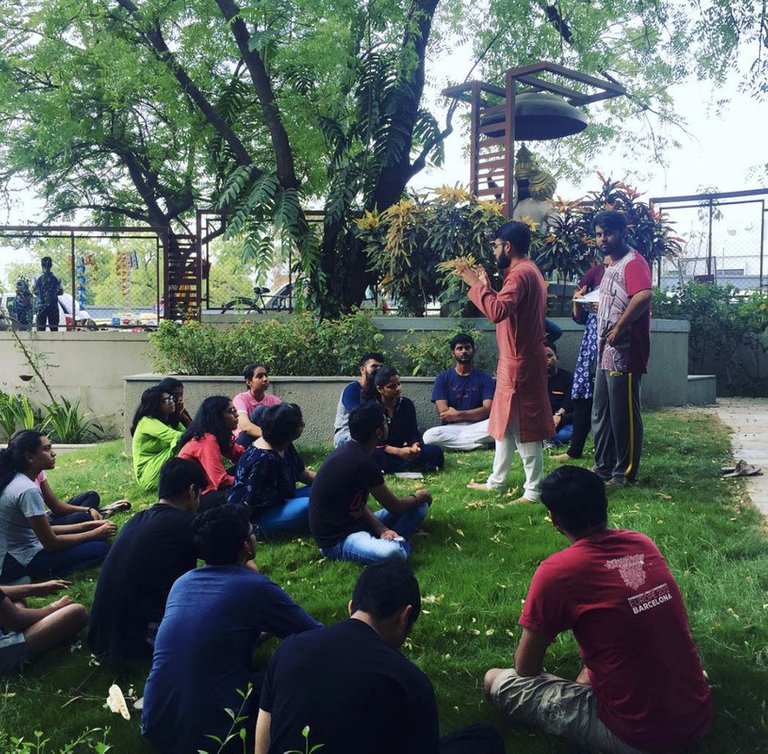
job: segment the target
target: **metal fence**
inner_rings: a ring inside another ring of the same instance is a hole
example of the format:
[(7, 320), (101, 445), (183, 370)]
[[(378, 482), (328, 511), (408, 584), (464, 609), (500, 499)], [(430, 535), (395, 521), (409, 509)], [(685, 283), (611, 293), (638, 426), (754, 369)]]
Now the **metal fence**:
[(654, 205), (666, 213), (674, 224), (675, 233), (683, 239), (683, 251), (677, 258), (661, 260), (657, 269), (657, 283), (663, 289), (678, 287), (692, 280), (725, 286), (729, 285), (744, 293), (765, 288), (768, 284), (768, 269), (765, 264), (765, 242), (768, 189), (653, 198)]
[(110, 228), (62, 226), (0, 226), (0, 245), (3, 263), (0, 273), (3, 307), (11, 317), (16, 311), (16, 299), (24, 297), (25, 287), (31, 290), (42, 271), (40, 262), (43, 257), (51, 257), (53, 264), (52, 272), (60, 280), (63, 294), (59, 296), (60, 329), (127, 329), (156, 327), (164, 314), (161, 294), (163, 290), (162, 237), (156, 228)]

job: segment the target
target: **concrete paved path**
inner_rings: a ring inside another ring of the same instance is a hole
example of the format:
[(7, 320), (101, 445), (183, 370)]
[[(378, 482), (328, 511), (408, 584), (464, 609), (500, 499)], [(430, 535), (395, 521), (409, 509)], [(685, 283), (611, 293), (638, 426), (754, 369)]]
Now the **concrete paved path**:
[(715, 412), (722, 422), (733, 430), (732, 441), (732, 450), (735, 461), (742, 459), (761, 468), (763, 475), (745, 478), (746, 489), (753, 503), (764, 516), (768, 517), (768, 398), (719, 398), (716, 406), (709, 409)]

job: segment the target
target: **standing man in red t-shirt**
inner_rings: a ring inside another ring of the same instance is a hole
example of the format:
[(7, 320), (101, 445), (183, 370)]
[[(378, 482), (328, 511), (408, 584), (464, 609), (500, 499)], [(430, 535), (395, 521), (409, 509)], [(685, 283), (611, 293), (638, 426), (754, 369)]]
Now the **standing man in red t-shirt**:
[[(551, 473), (542, 483), (542, 502), (549, 511), (553, 525), (571, 541), (570, 546), (544, 560), (535, 573), (518, 623), (523, 627), (513, 669), (490, 669), (485, 676), (485, 694), (491, 702), (515, 721), (567, 738), (586, 750), (624, 754), (677, 751), (699, 740), (708, 732), (712, 718), (711, 694), (690, 632), (681, 593), (661, 553), (649, 538), (636, 532), (608, 529), (605, 485), (597, 475), (580, 467), (564, 466)], [(571, 630), (579, 646), (584, 667), (574, 682), (542, 672), (546, 649), (559, 633)]]
[(595, 472), (612, 487), (622, 487), (636, 482), (643, 442), (643, 427), (640, 406), (640, 377), (646, 372), (650, 346), (650, 309), (652, 294), (652, 279), (649, 265), (639, 252), (631, 248), (627, 242), (627, 220), (624, 214), (613, 211), (597, 213), (594, 219), (596, 242), (612, 259), (612, 265), (606, 269), (600, 288), (598, 311), (598, 360), (595, 384), (592, 421), (595, 439)]

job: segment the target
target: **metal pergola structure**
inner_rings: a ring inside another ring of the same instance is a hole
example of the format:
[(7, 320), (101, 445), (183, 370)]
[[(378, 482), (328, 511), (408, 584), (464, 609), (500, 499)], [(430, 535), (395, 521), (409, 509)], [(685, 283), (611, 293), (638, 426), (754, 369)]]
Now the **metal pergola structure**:
[[(760, 214), (759, 287), (760, 291), (768, 284), (768, 271), (765, 266), (766, 219), (768, 215), (768, 188), (727, 192), (715, 192), (674, 196), (651, 197), (649, 201), (653, 203), (657, 208), (669, 211), (688, 209), (695, 209), (706, 212), (707, 222), (707, 241), (706, 274), (700, 282), (715, 282), (715, 272), (713, 266), (713, 224), (715, 212), (719, 209), (727, 206), (748, 204), (755, 205)], [(657, 271), (657, 280), (660, 285), (661, 279), (661, 259)]]
[[(626, 94), (626, 88), (608, 76), (596, 77), (548, 61), (540, 61), (530, 65), (506, 70), (504, 87), (480, 81), (473, 81), (445, 88), (442, 95), (471, 105), (470, 190), (475, 196), (498, 198), (503, 202), (503, 211), (508, 217), (512, 213), (514, 197), (515, 118), (517, 97), (522, 94), (545, 93), (556, 95), (573, 107), (584, 107), (590, 104)], [(538, 138), (558, 138), (551, 136), (530, 136), (534, 140)]]
[(198, 210), (196, 214), (196, 235), (173, 233), (168, 227), (156, 226), (93, 226), (55, 225), (45, 226), (23, 225), (0, 225), (0, 238), (35, 239), (53, 238), (68, 239), (70, 247), (70, 288), (73, 301), (76, 301), (76, 264), (77, 240), (96, 237), (118, 239), (154, 239), (156, 243), (156, 300), (155, 304), (159, 319), (181, 320), (200, 319), (202, 298), (202, 281), (207, 279), (207, 270), (200, 250), (207, 250), (211, 241), (224, 233), (226, 217), (223, 213), (211, 210)]

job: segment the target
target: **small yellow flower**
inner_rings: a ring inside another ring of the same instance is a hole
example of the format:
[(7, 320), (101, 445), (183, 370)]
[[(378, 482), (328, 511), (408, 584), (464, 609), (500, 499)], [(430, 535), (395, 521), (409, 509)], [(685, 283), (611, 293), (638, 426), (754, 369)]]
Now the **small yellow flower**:
[(378, 212), (374, 212), (366, 211), (363, 217), (355, 222), (360, 230), (372, 230), (378, 227), (380, 223), (380, 217)]

